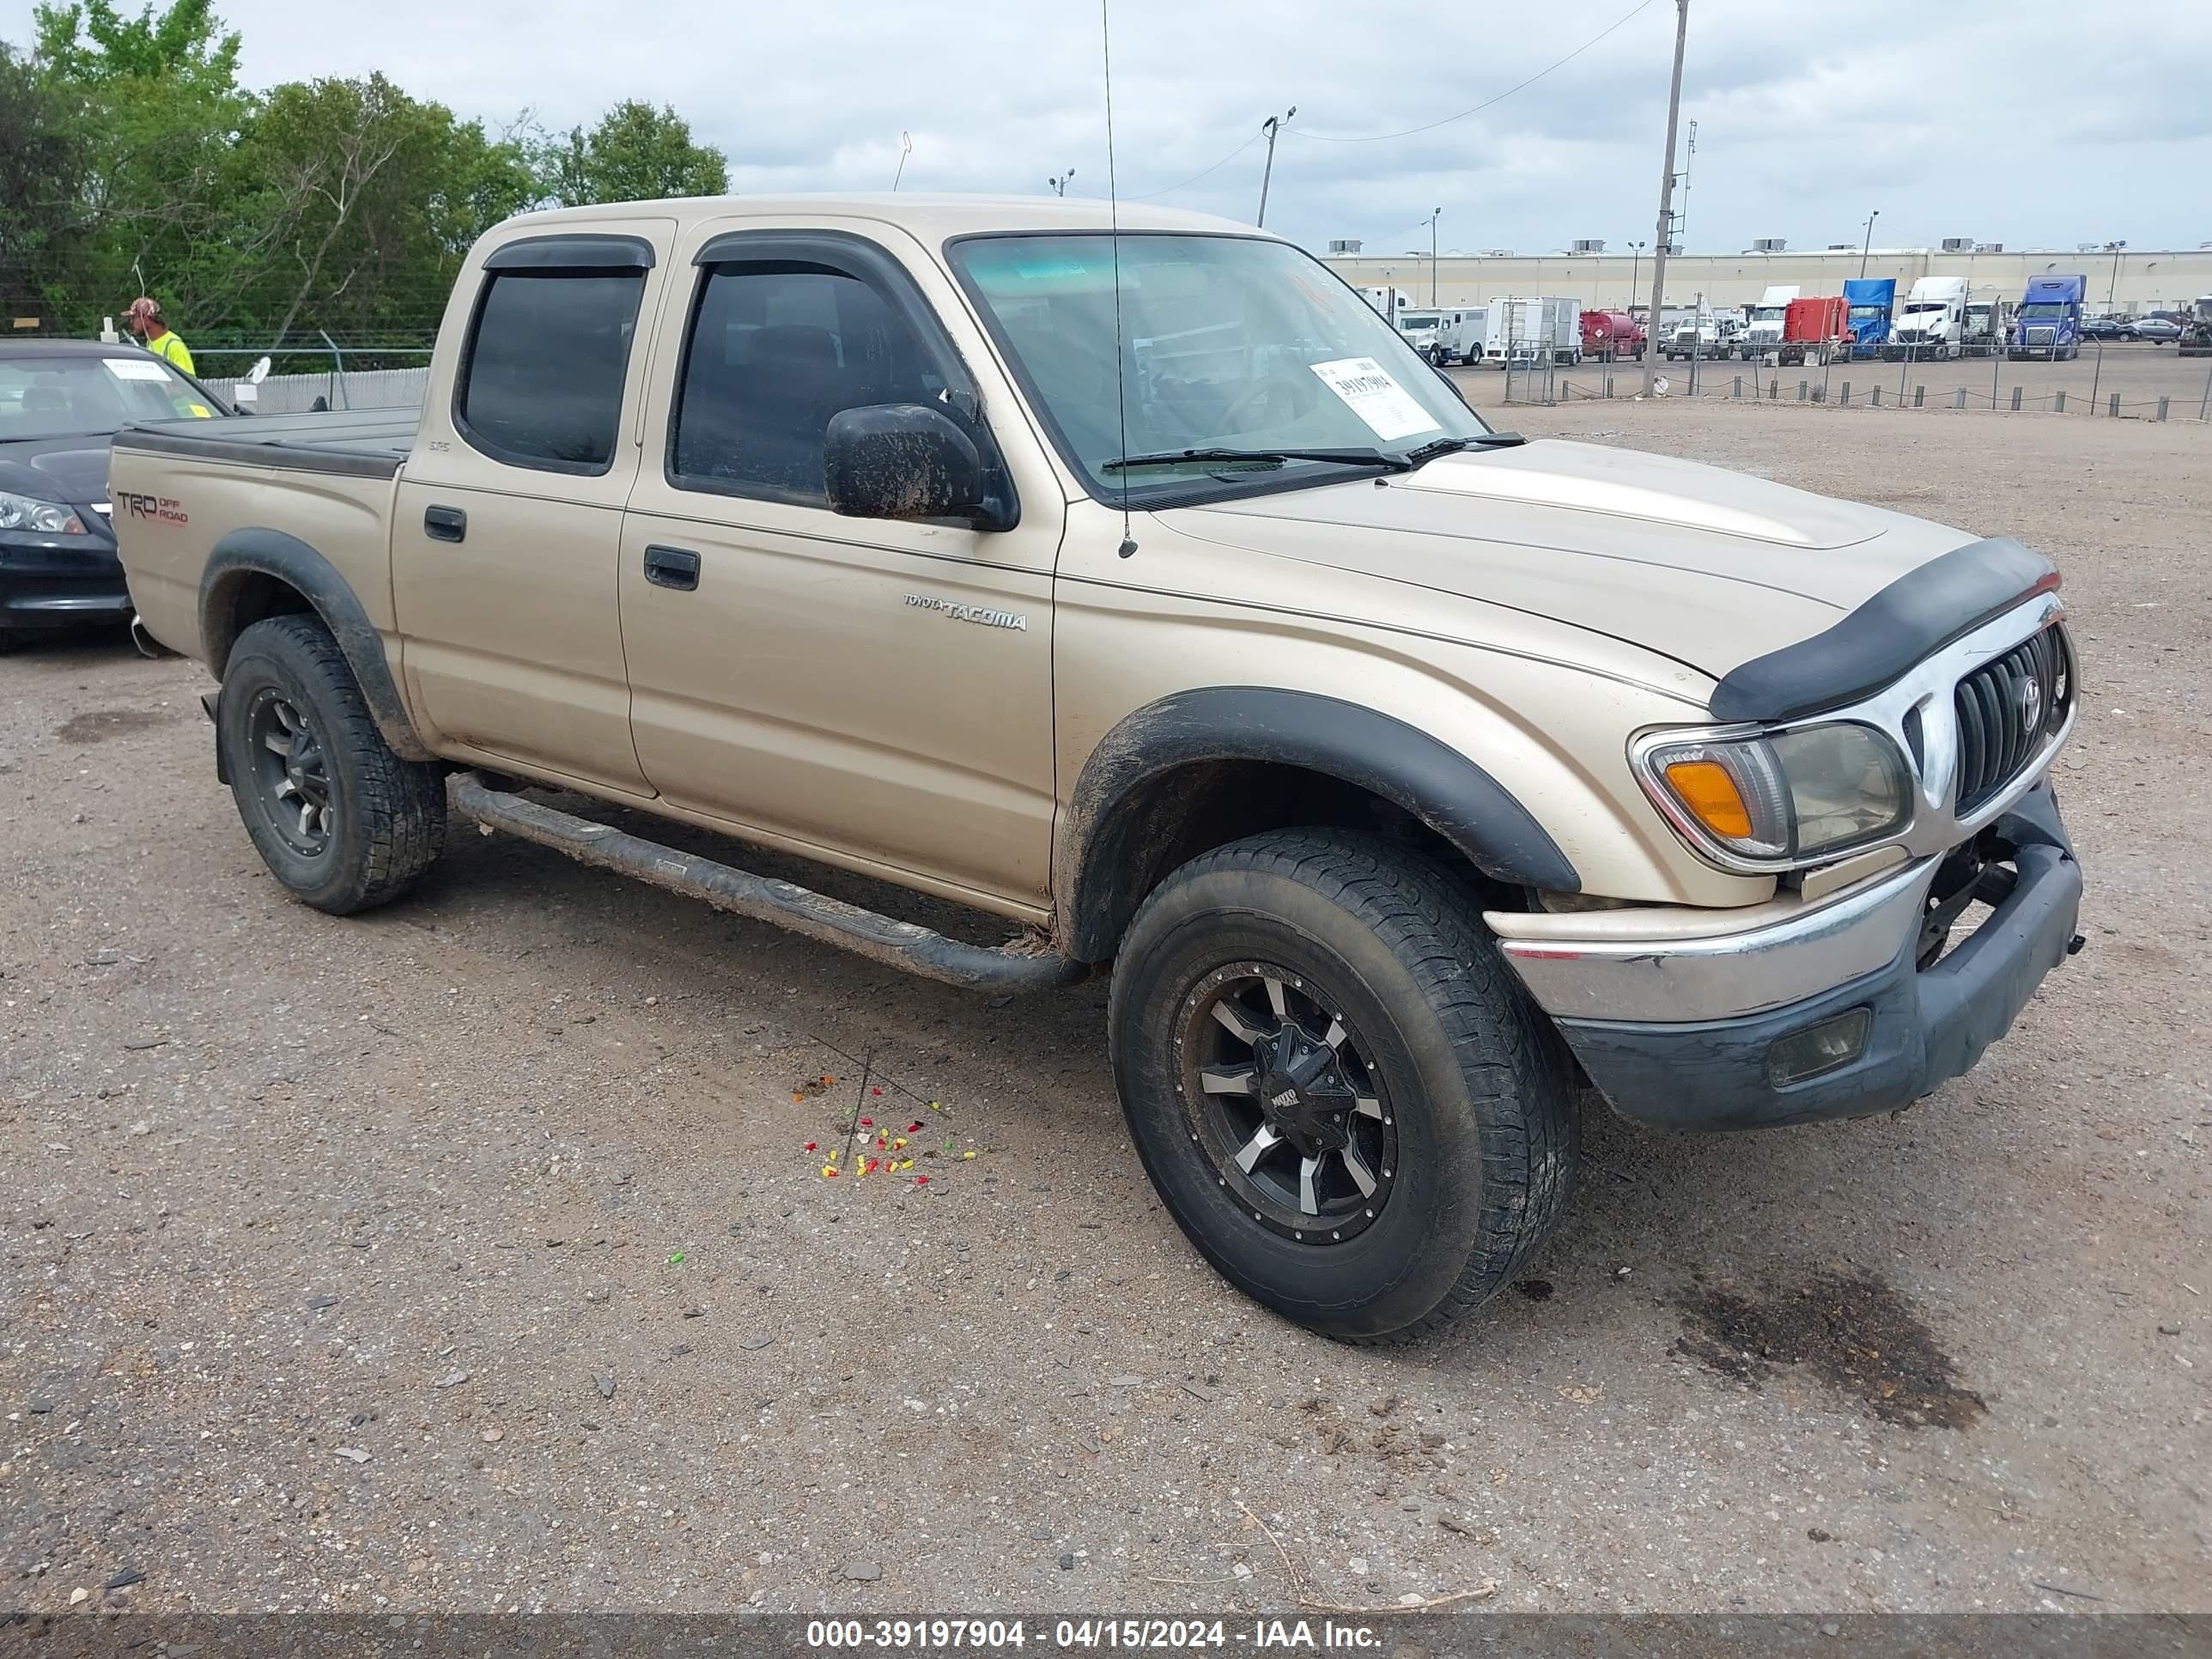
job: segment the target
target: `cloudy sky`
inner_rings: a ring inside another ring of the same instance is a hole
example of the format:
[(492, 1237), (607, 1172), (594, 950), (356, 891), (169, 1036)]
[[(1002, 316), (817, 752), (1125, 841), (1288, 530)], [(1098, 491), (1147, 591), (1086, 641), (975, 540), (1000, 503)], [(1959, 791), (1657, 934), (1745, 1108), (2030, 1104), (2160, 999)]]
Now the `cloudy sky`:
[[(1250, 219), (1260, 191), (1264, 116), (1297, 106), (1277, 154), (1268, 224), (1316, 247), (1333, 237), (1362, 237), (1371, 252), (1426, 248), (1426, 215), (1441, 205), (1440, 246), (1553, 251), (1579, 237), (1650, 239), (1674, 10), (1670, 0), (1483, 0), (1462, 6), (1307, 0), (1112, 0), (1116, 145), (1121, 193)], [(1930, 5), (1923, 0), (1692, 0), (1683, 113), (1699, 123), (1686, 239), (1695, 251), (1738, 250), (1766, 235), (1800, 247), (1857, 240), (1869, 209), (1881, 209), (1876, 242), (1910, 246), (1954, 235), (2061, 248), (2120, 237), (2137, 247), (2195, 247), (2212, 234), (2212, 27), (2162, 29), (2060, 0)], [(622, 96), (672, 103), (730, 157), (742, 192), (889, 186), (908, 132), (907, 188), (1042, 192), (1047, 174), (1074, 167), (1073, 194), (1104, 194), (1107, 175), (1097, 6), (1058, 0), (829, 0), (811, 6), (670, 0), (620, 8), (594, 0), (393, 0), (344, 8), (291, 0), (217, 0), (243, 42), (250, 83), (383, 69), (408, 88), (498, 125), (527, 107), (555, 128), (588, 119)], [(28, 39), (30, 0), (0, 0), (0, 35)], [(1488, 109), (1412, 136), (1349, 142), (1436, 123), (1505, 93)], [(1609, 29), (1595, 44), (1524, 89), (1509, 90)]]

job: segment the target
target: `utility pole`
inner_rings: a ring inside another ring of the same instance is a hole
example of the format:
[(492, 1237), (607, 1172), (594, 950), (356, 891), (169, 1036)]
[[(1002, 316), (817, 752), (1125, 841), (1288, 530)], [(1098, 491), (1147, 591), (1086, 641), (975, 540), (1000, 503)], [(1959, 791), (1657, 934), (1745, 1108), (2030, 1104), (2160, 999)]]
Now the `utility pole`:
[(1874, 210), (1869, 215), (1866, 223), (1860, 277), (1864, 278), (1870, 251), (1871, 233), (1874, 223), (1879, 216), (1879, 210)]
[(1431, 307), (1437, 306), (1437, 223), (1442, 210), (1439, 206), (1433, 210), (1429, 221), (1431, 235)]
[(1677, 0), (1678, 21), (1672, 71), (1659, 207), (1649, 319), (1643, 353), (1644, 395), (1650, 396), (1656, 374), (1662, 315), (1665, 261), (1671, 233), (1671, 210), (1683, 64), (1686, 35), (1687, 0)]
[(1065, 173), (1048, 177), (1048, 183), (1056, 197), (1065, 198), (1066, 186), (1075, 174), (1075, 168), (1070, 167)]
[(1261, 130), (1267, 134), (1267, 148), (1256, 226), (1263, 228), (1276, 142), (1280, 127), (1295, 116), (1297, 106), (1293, 106), (1280, 118), (1271, 115), (1261, 123)]

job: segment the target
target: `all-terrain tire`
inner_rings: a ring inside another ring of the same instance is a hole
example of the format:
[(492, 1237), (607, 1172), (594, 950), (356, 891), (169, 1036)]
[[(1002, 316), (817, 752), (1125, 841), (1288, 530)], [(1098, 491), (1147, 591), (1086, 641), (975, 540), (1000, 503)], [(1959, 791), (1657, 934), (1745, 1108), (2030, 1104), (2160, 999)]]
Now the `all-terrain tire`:
[[(254, 623), (238, 636), (226, 664), (216, 712), (217, 743), (241, 819), (271, 874), (304, 903), (332, 915), (347, 915), (388, 902), (411, 890), (444, 848), (447, 802), (441, 769), (396, 756), (378, 730), (345, 656), (328, 630), (314, 617), (288, 613)], [(264, 738), (256, 736), (255, 708), (280, 701), (313, 736), (321, 759), (328, 808), (319, 835), (288, 836), (293, 806), (273, 799)]]
[[(1150, 895), (1131, 923), (1116, 962), (1109, 1002), (1109, 1042), (1118, 1093), (1142, 1160), (1170, 1211), (1203, 1255), (1238, 1289), (1293, 1321), (1334, 1338), (1364, 1344), (1411, 1340), (1440, 1330), (1472, 1312), (1510, 1280), (1545, 1238), (1562, 1210), (1579, 1157), (1571, 1062), (1559, 1036), (1501, 959), (1467, 889), (1428, 861), (1382, 839), (1343, 831), (1301, 830), (1261, 834), (1203, 855), (1176, 870)], [(1192, 1047), (1218, 1040), (1204, 1017), (1206, 988), (1254, 963), (1271, 963), (1295, 977), (1314, 1025), (1333, 1022), (1370, 1058), (1358, 1062), (1382, 1101), (1398, 1168), (1382, 1170), (1382, 1200), (1340, 1238), (1261, 1222), (1222, 1157)]]

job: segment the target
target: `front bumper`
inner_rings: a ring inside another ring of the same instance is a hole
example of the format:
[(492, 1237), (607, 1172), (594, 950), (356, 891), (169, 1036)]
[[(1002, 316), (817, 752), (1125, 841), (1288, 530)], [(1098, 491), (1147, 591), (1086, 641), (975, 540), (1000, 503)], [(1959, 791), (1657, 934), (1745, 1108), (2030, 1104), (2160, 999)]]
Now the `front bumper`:
[[(1677, 939), (1501, 939), (1502, 950), (1558, 1025), (1594, 1084), (1623, 1115), (1662, 1127), (1704, 1130), (1743, 1128), (1881, 1112), (1908, 1105), (1971, 1068), (2006, 1031), (2047, 973), (2075, 949), (2081, 877), (2047, 780), (2022, 796), (1988, 830), (1993, 856), (2011, 862), (2017, 878), (1975, 931), (1923, 969), (1917, 967), (1923, 920), (1941, 860), (1925, 859), (1863, 883), (1838, 898), (1738, 931)], [(1863, 1047), (1846, 1063), (1802, 1081), (1777, 1084), (1771, 1067), (1778, 1043), (1858, 1010), (1866, 1012)]]
[(0, 548), (0, 629), (9, 630), (64, 627), (85, 622), (127, 621), (135, 612), (122, 565), (111, 548), (100, 544), (88, 548), (58, 549), (12, 546)]

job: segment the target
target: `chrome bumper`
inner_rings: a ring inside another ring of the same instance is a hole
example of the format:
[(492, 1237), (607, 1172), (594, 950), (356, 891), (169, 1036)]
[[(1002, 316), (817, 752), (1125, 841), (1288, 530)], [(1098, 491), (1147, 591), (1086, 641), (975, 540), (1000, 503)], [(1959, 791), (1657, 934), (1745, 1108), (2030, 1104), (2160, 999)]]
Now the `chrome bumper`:
[(1654, 907), (1558, 915), (1493, 911), (1486, 915), (1504, 955), (1539, 1005), (1555, 1018), (1698, 1022), (1751, 1014), (1802, 1000), (1885, 967), (1916, 934), (1940, 859), (1931, 857), (1893, 867), (1815, 903), (1789, 896), (1745, 909), (1722, 912), (1684, 907)]

